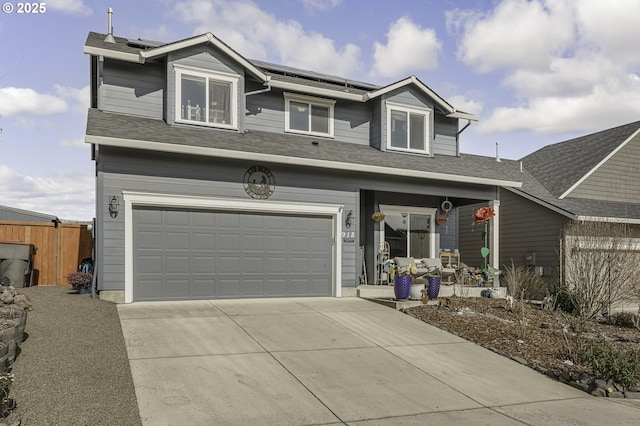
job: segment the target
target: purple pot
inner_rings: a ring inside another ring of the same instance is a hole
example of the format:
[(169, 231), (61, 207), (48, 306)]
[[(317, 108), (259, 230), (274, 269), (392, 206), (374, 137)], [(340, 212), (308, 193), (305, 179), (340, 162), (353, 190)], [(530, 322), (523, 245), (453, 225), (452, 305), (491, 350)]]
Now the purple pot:
[(441, 277), (437, 276), (429, 276), (431, 277), (427, 277), (428, 285), (427, 289), (428, 297), (431, 300), (437, 299), (439, 293), (441, 282)]
[(409, 298), (412, 282), (412, 276), (396, 276), (394, 279), (394, 292), (396, 300), (405, 300)]

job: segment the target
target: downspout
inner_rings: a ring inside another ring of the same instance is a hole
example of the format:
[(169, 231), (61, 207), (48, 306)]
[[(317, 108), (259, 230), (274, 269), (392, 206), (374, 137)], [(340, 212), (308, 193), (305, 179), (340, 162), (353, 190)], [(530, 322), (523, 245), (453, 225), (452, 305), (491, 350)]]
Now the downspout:
[(460, 145), (459, 136), (466, 128), (470, 126), (471, 122), (471, 120), (467, 120), (467, 124), (461, 129), (456, 133), (456, 146), (457, 144), (456, 151), (456, 156), (460, 156)]
[(263, 84), (267, 87), (263, 89), (259, 89), (254, 91), (248, 92), (245, 93), (245, 97), (248, 96), (263, 93), (270, 92), (271, 90), (270, 82), (271, 78), (270, 76), (267, 76), (267, 79), (265, 83)]

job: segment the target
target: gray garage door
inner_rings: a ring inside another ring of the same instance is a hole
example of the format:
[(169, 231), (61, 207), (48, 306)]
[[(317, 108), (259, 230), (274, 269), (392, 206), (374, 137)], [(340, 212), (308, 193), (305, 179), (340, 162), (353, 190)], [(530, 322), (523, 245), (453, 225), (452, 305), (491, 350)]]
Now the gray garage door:
[(332, 223), (330, 217), (303, 216), (291, 216), (237, 212), (191, 211), (175, 209), (137, 208), (133, 210), (134, 248), (134, 300), (163, 300), (305, 296), (330, 296), (332, 292)]

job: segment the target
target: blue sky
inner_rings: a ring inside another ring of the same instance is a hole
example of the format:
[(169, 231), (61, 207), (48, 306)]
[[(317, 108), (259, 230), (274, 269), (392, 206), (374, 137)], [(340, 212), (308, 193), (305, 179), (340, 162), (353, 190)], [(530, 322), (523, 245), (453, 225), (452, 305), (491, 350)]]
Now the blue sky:
[(383, 85), (414, 75), (459, 109), (479, 115), (480, 119), (461, 134), (462, 152), (492, 156), (499, 141), (501, 157), (518, 159), (545, 145), (640, 119), (640, 56), (635, 45), (640, 38), (640, 3), (636, 0), (475, 0), (365, 1), (343, 0), (268, 0), (240, 1), (212, 0), (149, 0), (123, 1), (53, 0), (45, 2), (44, 14), (17, 14), (18, 2), (4, 2), (14, 7), (12, 13), (0, 12), (0, 164), (0, 204), (57, 215), (62, 219), (89, 220), (94, 216), (94, 165), (84, 138), (89, 79), (88, 58), (82, 51), (88, 31), (107, 32), (107, 7), (113, 7), (115, 36), (173, 41), (210, 31), (244, 56)]

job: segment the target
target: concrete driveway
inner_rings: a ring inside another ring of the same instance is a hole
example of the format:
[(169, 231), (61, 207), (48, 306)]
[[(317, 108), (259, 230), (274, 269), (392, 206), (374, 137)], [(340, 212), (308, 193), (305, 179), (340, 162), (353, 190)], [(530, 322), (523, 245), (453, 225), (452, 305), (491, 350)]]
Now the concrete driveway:
[(592, 397), (473, 344), (392, 309), (358, 298), (301, 298), (279, 299), (135, 303), (118, 307), (142, 420), (144, 425), (316, 425), (320, 424), (383, 425), (463, 424), (474, 425), (567, 425), (638, 424), (640, 407), (632, 402)]

